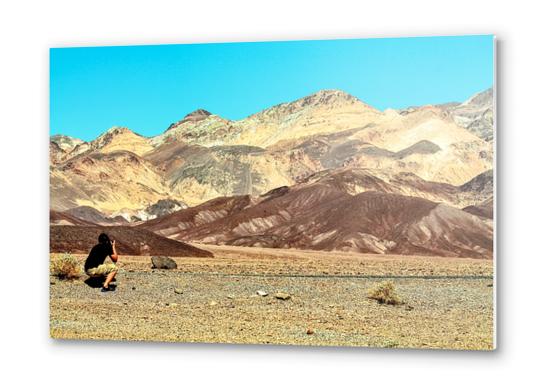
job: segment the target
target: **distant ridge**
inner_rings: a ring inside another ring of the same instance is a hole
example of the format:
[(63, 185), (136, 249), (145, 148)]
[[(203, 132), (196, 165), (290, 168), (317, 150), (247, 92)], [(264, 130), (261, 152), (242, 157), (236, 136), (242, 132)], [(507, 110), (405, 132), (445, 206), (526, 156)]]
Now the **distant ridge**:
[[(472, 96), (463, 103), (416, 107), (405, 111), (387, 110), (383, 112), (369, 106), (354, 96), (340, 90), (322, 90), (290, 102), (275, 105), (237, 121), (225, 119), (204, 109), (198, 109), (188, 114), (161, 134), (150, 138), (142, 136), (125, 127), (112, 127), (93, 141), (87, 142), (62, 136), (50, 137), (50, 160), (51, 208), (57, 211), (72, 211), (85, 220), (103, 225), (118, 225), (111, 217), (120, 216), (130, 224), (176, 213), (180, 216), (192, 214), (200, 221), (209, 219), (208, 214), (199, 211), (204, 203), (247, 197), (247, 205), (262, 204), (262, 199), (276, 200), (278, 194), (292, 195), (314, 183), (311, 200), (318, 199), (318, 194), (333, 190), (353, 196), (370, 191), (419, 198), (461, 210), (482, 220), (491, 220), (481, 203), (492, 197), (493, 149), (491, 142), (479, 136), (476, 131), (457, 123), (455, 113), (459, 111), (478, 121), (492, 111), (491, 90)], [(213, 215), (221, 216), (224, 212), (219, 209)], [(98, 215), (90, 213), (97, 209)]]
[[(138, 226), (172, 238), (214, 244), (279, 248), (289, 248), (391, 254), (421, 254), (457, 257), (492, 258), (492, 225), (466, 211), (422, 198), (396, 194), (400, 187), (385, 182), (364, 171), (334, 178), (324, 177), (289, 187), (282, 187), (272, 190), (256, 199), (245, 196), (215, 199), (201, 205), (143, 223)], [(453, 199), (459, 189), (449, 186), (428, 183), (418, 187), (421, 195), (442, 196), (446, 199)], [(366, 188), (366, 192), (356, 193), (356, 189), (349, 189), (356, 180)]]

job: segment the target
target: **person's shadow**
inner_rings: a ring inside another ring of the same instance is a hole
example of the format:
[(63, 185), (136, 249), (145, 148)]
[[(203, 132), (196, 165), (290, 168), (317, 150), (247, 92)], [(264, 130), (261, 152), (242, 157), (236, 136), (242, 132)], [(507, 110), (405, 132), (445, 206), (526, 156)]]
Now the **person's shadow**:
[[(86, 285), (92, 288), (102, 288), (103, 284), (105, 280), (105, 277), (88, 277), (84, 282)], [(116, 282), (116, 281), (115, 277), (112, 281), (112, 282)]]

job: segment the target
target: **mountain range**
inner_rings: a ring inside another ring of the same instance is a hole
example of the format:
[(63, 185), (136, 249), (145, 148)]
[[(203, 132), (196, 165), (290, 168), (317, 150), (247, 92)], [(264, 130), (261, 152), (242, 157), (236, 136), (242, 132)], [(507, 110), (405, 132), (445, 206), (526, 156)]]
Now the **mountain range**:
[(90, 142), (60, 135), (52, 136), (50, 142), (50, 173), (52, 224), (79, 225), (83, 222), (101, 225), (137, 226), (174, 239), (207, 243), (380, 253), (408, 253), (489, 258), (492, 252), (493, 178), (493, 90), (489, 89), (473, 96), (464, 102), (380, 111), (341, 90), (324, 90), (292, 102), (277, 105), (237, 121), (225, 119), (202, 109), (190, 113), (155, 137), (144, 137), (124, 127), (114, 127)]

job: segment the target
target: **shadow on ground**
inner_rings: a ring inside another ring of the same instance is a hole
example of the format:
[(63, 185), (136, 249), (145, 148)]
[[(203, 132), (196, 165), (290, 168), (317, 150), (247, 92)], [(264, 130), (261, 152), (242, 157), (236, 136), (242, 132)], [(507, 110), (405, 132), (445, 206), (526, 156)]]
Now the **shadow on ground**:
[[(88, 277), (84, 282), (86, 285), (92, 288), (100, 288), (102, 287), (105, 280), (105, 277)], [(113, 279), (112, 282), (115, 282), (116, 280), (117, 279)]]

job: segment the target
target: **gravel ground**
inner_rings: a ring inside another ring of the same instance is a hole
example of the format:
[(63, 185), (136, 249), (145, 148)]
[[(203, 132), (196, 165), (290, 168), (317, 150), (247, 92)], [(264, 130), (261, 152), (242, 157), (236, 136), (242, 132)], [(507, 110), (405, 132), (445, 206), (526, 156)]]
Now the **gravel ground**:
[[(236, 256), (229, 250), (214, 249), (215, 259), (176, 259), (180, 269), (171, 271), (151, 270), (148, 257), (123, 257), (116, 292), (102, 293), (87, 286), (83, 279), (67, 282), (51, 277), (50, 294), (50, 331), (53, 338), (199, 342), (358, 346), (406, 348), (493, 349), (493, 313), (492, 262), (464, 259), (420, 258), (357, 256), (344, 259), (352, 276), (347, 276), (341, 264), (317, 254), (296, 255), (296, 250), (279, 256), (272, 250), (263, 250), (260, 255), (240, 250)], [(367, 298), (367, 290), (385, 280), (393, 281), (405, 304), (396, 306), (382, 305)], [(287, 301), (275, 298), (276, 292), (285, 292), (292, 296)], [(404, 277), (375, 277), (378, 273), (385, 274)], [(268, 296), (258, 296), (257, 290), (267, 291)], [(426, 271), (416, 277), (411, 271)], [(441, 277), (432, 279), (430, 272)]]

